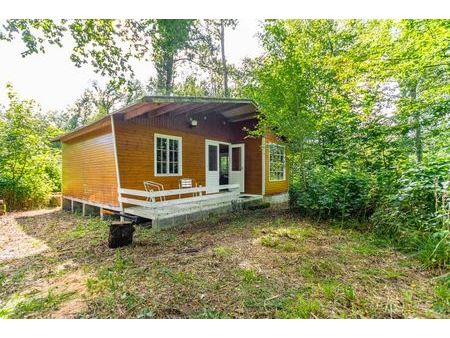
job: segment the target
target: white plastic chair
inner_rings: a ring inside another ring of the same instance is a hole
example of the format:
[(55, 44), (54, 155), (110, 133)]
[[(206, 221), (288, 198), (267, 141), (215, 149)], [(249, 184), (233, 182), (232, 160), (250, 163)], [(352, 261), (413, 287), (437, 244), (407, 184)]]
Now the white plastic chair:
[[(178, 180), (179, 183), (178, 186), (180, 190), (182, 189), (186, 189), (191, 188), (198, 187), (197, 184), (194, 179), (190, 178), (183, 178)], [(201, 192), (195, 192), (194, 191), (193, 196), (201, 196)], [(182, 193), (180, 191), (179, 196), (180, 199), (182, 194)]]
[[(145, 181), (143, 182), (146, 193), (147, 192), (162, 191), (164, 191), (164, 187), (163, 184), (157, 182), (151, 181)], [(155, 202), (157, 198), (153, 198), (147, 197), (147, 201)], [(165, 196), (160, 196), (160, 201), (165, 201)]]

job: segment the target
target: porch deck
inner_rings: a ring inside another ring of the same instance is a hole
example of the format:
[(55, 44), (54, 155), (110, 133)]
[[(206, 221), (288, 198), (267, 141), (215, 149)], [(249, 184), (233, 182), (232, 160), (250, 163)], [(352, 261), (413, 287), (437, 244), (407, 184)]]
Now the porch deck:
[(216, 215), (242, 209), (243, 204), (256, 202), (262, 200), (263, 196), (260, 195), (219, 193), (214, 195), (214, 198), (198, 200), (186, 203), (152, 207), (142, 206), (132, 206), (124, 208), (124, 213), (151, 220), (153, 229), (161, 229), (188, 223), (194, 221), (205, 219), (212, 215)]

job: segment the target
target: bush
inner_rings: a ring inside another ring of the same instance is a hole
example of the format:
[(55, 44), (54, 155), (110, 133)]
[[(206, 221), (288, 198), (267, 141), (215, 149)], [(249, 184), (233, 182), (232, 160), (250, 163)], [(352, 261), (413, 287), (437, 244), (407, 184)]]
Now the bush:
[(334, 170), (322, 167), (316, 167), (307, 174), (305, 179), (300, 182), (293, 183), (290, 188), (290, 202), (292, 208), (307, 216), (319, 216), (319, 218), (339, 218), (343, 219), (353, 217), (364, 218), (372, 209), (371, 205), (370, 177), (360, 172), (345, 170)]
[(429, 265), (442, 266), (448, 264), (450, 255), (449, 229), (450, 225), (449, 217), (450, 209), (449, 183), (450, 179), (450, 160), (446, 158), (437, 158), (432, 161), (423, 163), (421, 166), (405, 171), (400, 178), (396, 187), (388, 194), (382, 197), (375, 212), (371, 218), (375, 231), (392, 239), (402, 248), (417, 252), (418, 256)]
[(59, 132), (56, 128), (49, 124), (45, 116), (41, 115), (34, 101), (20, 100), (8, 84), (8, 91), (9, 105), (5, 111), (0, 111), (0, 198), (5, 199), (7, 207), (11, 210), (36, 208), (46, 206), (51, 196), (51, 193), (60, 189), (60, 181), (59, 150), (50, 144), (50, 139), (56, 136)]
[(396, 179), (396, 173), (375, 173), (371, 176), (361, 171), (325, 167), (317, 165), (312, 169), (306, 171), (301, 180), (295, 180), (298, 176), (294, 173), (290, 189), (290, 198), (291, 208), (306, 216), (323, 218), (332, 218), (345, 219), (358, 218), (380, 236), (386, 238), (400, 249), (413, 253), (428, 266), (443, 267), (450, 263), (450, 158), (446, 156), (434, 156), (432, 161), (425, 161), (419, 166), (413, 161), (404, 164), (404, 168), (410, 168), (400, 172)]

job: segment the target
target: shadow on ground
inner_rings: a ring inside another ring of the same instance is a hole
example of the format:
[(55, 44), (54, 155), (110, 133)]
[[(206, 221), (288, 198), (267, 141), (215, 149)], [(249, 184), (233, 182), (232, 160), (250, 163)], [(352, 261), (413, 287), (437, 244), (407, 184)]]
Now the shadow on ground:
[(301, 218), (283, 209), (268, 209), (241, 213), (194, 224), (188, 227), (158, 232), (138, 227), (133, 246), (114, 250), (107, 247), (108, 224), (96, 218), (87, 218), (54, 210), (17, 214), (1, 220), (0, 231), (2, 238), (0, 250), (0, 317), (13, 318), (47, 317), (54, 318), (263, 318), (367, 318), (446, 317), (446, 294), (441, 290), (436, 277), (443, 271), (426, 271), (414, 259), (399, 253), (370, 235), (349, 229), (341, 229), (325, 223), (317, 224)]

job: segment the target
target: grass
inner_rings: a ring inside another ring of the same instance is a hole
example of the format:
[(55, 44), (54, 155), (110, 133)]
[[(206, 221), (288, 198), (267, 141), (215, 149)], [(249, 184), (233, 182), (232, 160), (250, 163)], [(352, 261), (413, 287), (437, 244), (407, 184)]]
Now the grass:
[(318, 300), (312, 299), (307, 299), (301, 294), (297, 294), (294, 299), (286, 303), (282, 310), (277, 313), (277, 317), (289, 319), (296, 318), (306, 319), (311, 318), (316, 318), (321, 316), (321, 304)]
[(232, 250), (230, 247), (219, 245), (213, 249), (214, 254), (218, 257), (228, 257), (232, 255)]
[[(450, 305), (448, 270), (429, 270), (413, 257), (399, 252), (370, 234), (303, 219), (284, 210), (265, 209), (245, 212), (195, 224), (188, 227), (158, 232), (137, 227), (134, 245), (116, 250), (107, 248), (107, 223), (95, 218), (84, 218), (78, 215), (56, 212), (16, 219), (19, 226), (28, 236), (47, 244), (48, 250), (31, 255), (0, 261), (0, 317), (11, 318), (75, 317), (82, 318), (322, 318), (448, 318)], [(0, 231), (9, 231), (4, 226)]]
[(51, 291), (48, 291), (47, 295), (38, 297), (30, 297), (26, 299), (18, 301), (10, 307), (7, 306), (1, 309), (0, 310), (0, 318), (26, 318), (32, 316), (36, 314), (44, 314), (52, 310), (56, 310), (60, 304), (69, 299), (74, 293), (64, 293), (56, 294)]

